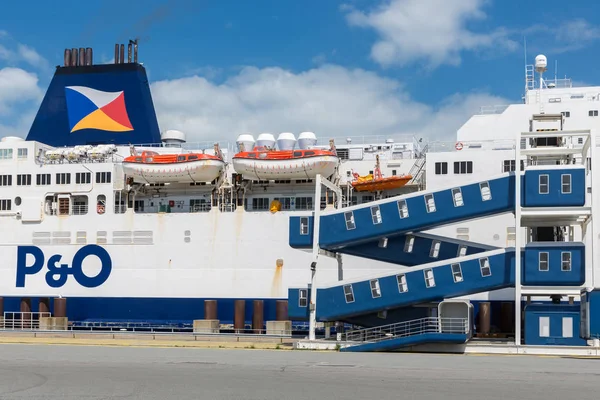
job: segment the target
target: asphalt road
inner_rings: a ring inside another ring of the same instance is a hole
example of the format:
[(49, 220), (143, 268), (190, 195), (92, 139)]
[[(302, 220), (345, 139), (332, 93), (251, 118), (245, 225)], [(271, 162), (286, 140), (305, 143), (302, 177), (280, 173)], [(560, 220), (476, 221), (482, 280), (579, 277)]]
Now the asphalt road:
[(501, 399), (539, 399), (596, 398), (600, 389), (600, 360), (514, 356), (473, 356), (449, 355), (322, 353), (324, 352), (203, 349), (101, 347), (32, 345), (1, 345), (0, 350), (0, 399), (211, 399), (265, 399), (357, 399), (458, 399), (462, 400)]

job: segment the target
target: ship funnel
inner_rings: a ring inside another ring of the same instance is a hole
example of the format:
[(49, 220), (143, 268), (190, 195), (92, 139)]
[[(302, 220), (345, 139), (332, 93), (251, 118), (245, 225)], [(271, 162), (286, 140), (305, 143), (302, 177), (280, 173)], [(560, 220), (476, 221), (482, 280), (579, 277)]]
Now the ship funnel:
[(298, 144), (300, 149), (308, 149), (316, 145), (317, 144), (317, 140), (316, 135), (312, 132), (303, 132), (299, 134), (298, 139)]
[(296, 142), (296, 139), (293, 133), (287, 132), (283, 132), (281, 133), (280, 133), (277, 139), (277, 146), (279, 150), (293, 150), (295, 146)]
[(184, 133), (180, 131), (176, 130), (167, 130), (161, 134), (161, 141), (164, 143), (165, 147), (181, 147), (182, 144), (186, 142), (186, 137)]
[(248, 151), (252, 151), (254, 148), (255, 141), (252, 135), (248, 133), (244, 134), (240, 134), (236, 140), (236, 142), (238, 146), (238, 150), (239, 152)]

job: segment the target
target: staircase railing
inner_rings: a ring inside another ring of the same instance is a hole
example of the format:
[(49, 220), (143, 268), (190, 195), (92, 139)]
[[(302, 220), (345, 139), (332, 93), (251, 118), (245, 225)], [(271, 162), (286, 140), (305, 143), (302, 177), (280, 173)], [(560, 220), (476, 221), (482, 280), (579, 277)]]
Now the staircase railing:
[(425, 317), (424, 318), (375, 327), (349, 331), (346, 334), (346, 340), (356, 342), (375, 342), (425, 334), (428, 333), (439, 333), (468, 334), (470, 330), (468, 318)]

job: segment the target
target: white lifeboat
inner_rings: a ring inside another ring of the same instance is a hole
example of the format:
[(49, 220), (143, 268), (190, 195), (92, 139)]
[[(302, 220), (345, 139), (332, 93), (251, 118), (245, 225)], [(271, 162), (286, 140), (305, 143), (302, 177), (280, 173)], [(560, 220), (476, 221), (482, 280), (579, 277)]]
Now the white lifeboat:
[(134, 155), (126, 157), (123, 162), (123, 170), (126, 175), (133, 178), (135, 182), (156, 183), (180, 183), (203, 182), (210, 182), (217, 178), (221, 172), (225, 164), (221, 157), (202, 153), (161, 154), (151, 151), (145, 151), (140, 155)]

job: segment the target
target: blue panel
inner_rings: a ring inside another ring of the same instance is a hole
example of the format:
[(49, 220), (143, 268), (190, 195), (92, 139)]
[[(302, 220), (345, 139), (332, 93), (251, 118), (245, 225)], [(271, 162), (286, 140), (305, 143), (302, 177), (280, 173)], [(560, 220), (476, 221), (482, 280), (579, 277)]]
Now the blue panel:
[(426, 307), (404, 307), (399, 309), (388, 310), (385, 318), (381, 318), (377, 313), (363, 315), (352, 318), (344, 319), (344, 322), (358, 326), (365, 327), (374, 327), (378, 326), (392, 324), (429, 317), (430, 308)]
[[(440, 236), (414, 234), (416, 235), (401, 235), (388, 238), (387, 245), (385, 248), (381, 248), (378, 241), (348, 246), (338, 250), (342, 253), (406, 266), (414, 266), (447, 259), (455, 258), (459, 256), (458, 251), (461, 245), (466, 246), (466, 255), (471, 255), (495, 249), (491, 246), (481, 245), (476, 243), (445, 238)], [(440, 241), (438, 256), (433, 258), (431, 250), (434, 240)], [(410, 249), (407, 245), (407, 240), (412, 243)]]
[[(523, 284), (533, 286), (537, 285), (560, 286), (577, 286), (582, 285), (585, 281), (585, 245), (582, 243), (562, 242), (558, 243), (554, 242), (534, 242), (526, 245), (524, 252), (524, 263)], [(570, 270), (566, 270), (567, 263), (563, 266), (563, 257), (570, 257)]]
[[(589, 313), (588, 317), (589, 329), (589, 338), (600, 338), (600, 289), (595, 289), (586, 293), (586, 300), (589, 305)], [(584, 304), (581, 305), (584, 306)]]
[[(526, 345), (557, 345), (580, 346), (586, 345), (586, 341), (580, 337), (580, 306), (563, 304), (550, 305), (544, 304), (531, 304), (526, 306), (524, 311), (525, 325), (525, 331), (524, 340)], [(548, 318), (549, 326), (548, 336), (540, 336), (540, 318)], [(563, 332), (563, 318), (571, 318), (572, 337), (565, 337), (565, 332)]]
[[(300, 321), (309, 320), (309, 312), (308, 301), (310, 298), (310, 289), (304, 288), (288, 288), (288, 315), (291, 320)], [(301, 306), (299, 296), (300, 290), (307, 290), (307, 306)]]
[(464, 334), (436, 333), (427, 333), (425, 334), (391, 339), (373, 343), (368, 343), (346, 347), (340, 349), (341, 352), (368, 352), (391, 351), (403, 348), (409, 346), (431, 343), (454, 343), (459, 344), (464, 343), (468, 340), (468, 335)]
[[(75, 67), (58, 67), (51, 82), (28, 134), (27, 139), (58, 147), (91, 144), (143, 144), (160, 143), (160, 133), (145, 69), (141, 64), (127, 63), (125, 64), (111, 64)], [(84, 129), (71, 132), (72, 125), (94, 107), (86, 97), (72, 90), (66, 90), (66, 86), (79, 86), (104, 92), (123, 92), (125, 107), (125, 112), (133, 129), (122, 132), (118, 132), (95, 129)]]
[(408, 291), (400, 293), (396, 274), (378, 278), (381, 296), (373, 299), (369, 280), (351, 283), (354, 297), (354, 302), (347, 302), (343, 286), (349, 283), (344, 283), (327, 288), (317, 290), (317, 318), (322, 321), (328, 321), (339, 320), (363, 314), (376, 312), (381, 310), (395, 308), (448, 298), (504, 288), (514, 285), (514, 251), (497, 254), (481, 253), (482, 257), (488, 257), (491, 275), (483, 277), (478, 259), (460, 262), (462, 277), (462, 281), (454, 282), (451, 264), (444, 264), (432, 268), (435, 282), (435, 287), (426, 287), (424, 270), (408, 271), (405, 275)]
[[(314, 216), (294, 216), (289, 218), (289, 243), (290, 247), (300, 249), (305, 249), (313, 247), (313, 241), (314, 231), (313, 227), (314, 221)], [(308, 223), (308, 234), (302, 234), (301, 229), (301, 221), (305, 219)]]
[[(583, 206), (585, 202), (586, 189), (585, 182), (585, 167), (578, 168), (544, 169), (527, 169), (525, 173), (523, 193), (524, 193), (523, 206), (530, 207), (569, 206)], [(570, 193), (562, 193), (562, 175), (570, 176)], [(542, 191), (545, 193), (540, 193), (540, 175), (548, 176), (543, 180)], [(547, 178), (547, 186), (545, 183)]]
[[(489, 185), (491, 196), (485, 202), (482, 197), (479, 183), (467, 185), (461, 187), (464, 204), (455, 208), (451, 189), (428, 193), (421, 193), (407, 197), (397, 197), (359, 206), (351, 207), (342, 211), (321, 216), (321, 223), (319, 241), (321, 248), (333, 250), (350, 245), (418, 230), (424, 230), (445, 223), (455, 222), (506, 212), (514, 208), (513, 174), (508, 174), (500, 178), (490, 180)], [(371, 207), (379, 204), (382, 220), (380, 224), (374, 224), (371, 214)], [(406, 200), (409, 215), (405, 218), (400, 217), (398, 201), (402, 199)], [(426, 207), (426, 196), (432, 194), (435, 202), (435, 211), (429, 213)], [(355, 227), (347, 230), (345, 216), (346, 212), (353, 212)]]

